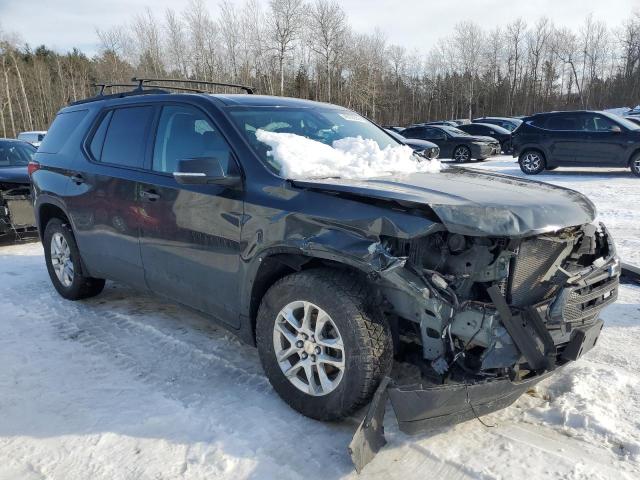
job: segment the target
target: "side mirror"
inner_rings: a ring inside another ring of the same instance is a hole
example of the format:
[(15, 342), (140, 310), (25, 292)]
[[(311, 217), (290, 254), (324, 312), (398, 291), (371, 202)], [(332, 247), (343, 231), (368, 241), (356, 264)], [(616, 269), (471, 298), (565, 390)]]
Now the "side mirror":
[(201, 157), (197, 158), (192, 158), (178, 161), (178, 171), (173, 173), (173, 175), (177, 183), (187, 185), (214, 185), (235, 186), (241, 184), (241, 177), (238, 175), (230, 175), (225, 172), (218, 158), (212, 157)]
[(621, 133), (622, 131), (622, 130), (619, 125), (615, 125), (610, 128), (610, 132), (615, 133)]

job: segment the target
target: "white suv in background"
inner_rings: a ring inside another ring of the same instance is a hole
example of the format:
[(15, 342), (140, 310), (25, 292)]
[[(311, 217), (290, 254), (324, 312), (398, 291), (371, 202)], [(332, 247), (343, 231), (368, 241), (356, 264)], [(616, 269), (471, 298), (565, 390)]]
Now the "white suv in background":
[(19, 133), (17, 139), (30, 143), (35, 147), (39, 147), (47, 132), (48, 131), (30, 131), (24, 132)]

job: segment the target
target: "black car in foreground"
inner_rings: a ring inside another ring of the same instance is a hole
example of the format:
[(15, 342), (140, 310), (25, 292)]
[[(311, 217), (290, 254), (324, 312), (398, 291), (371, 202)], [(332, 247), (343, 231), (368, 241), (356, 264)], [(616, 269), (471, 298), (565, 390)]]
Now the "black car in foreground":
[(566, 111), (537, 114), (525, 118), (523, 124), (512, 134), (513, 156), (518, 158), (521, 170), (527, 174), (538, 174), (546, 169), (551, 170), (561, 166), (602, 167), (618, 167), (629, 168), (634, 175), (640, 176), (640, 126), (622, 117), (608, 112), (590, 111)]
[(427, 125), (422, 124), (411, 126), (400, 132), (403, 137), (410, 139), (426, 140), (435, 143), (440, 149), (440, 157), (445, 158), (453, 158), (457, 163), (462, 163), (474, 160), (483, 160), (493, 155), (499, 154), (501, 148), (499, 143), (496, 139), (489, 137), (471, 135), (457, 128), (443, 125)]
[(481, 117), (481, 118), (472, 119), (472, 123), (476, 123), (491, 124), (499, 126), (511, 132), (512, 132), (522, 124), (522, 119), (515, 118), (509, 117)]
[[(317, 143), (317, 151), (329, 155), (335, 142), (359, 140), (383, 149), (401, 145), (380, 128), (346, 108), (297, 99), (243, 94), (171, 93), (159, 82), (129, 93), (99, 96), (69, 105), (59, 112), (30, 166), (36, 215), (51, 283), (62, 297), (74, 301), (100, 294), (107, 278), (146, 289), (202, 312), (258, 348), (261, 363), (276, 392), (295, 410), (320, 421), (344, 418), (371, 401), (368, 413), (349, 448), (359, 470), (383, 444), (381, 425), (386, 399), (390, 399), (402, 431), (410, 433), (466, 420), (508, 406), (532, 386), (593, 348), (602, 329), (601, 310), (617, 298), (619, 264), (612, 238), (602, 224), (594, 224), (595, 208), (581, 193), (547, 184), (450, 166), (437, 171), (368, 177), (298, 178), (286, 175), (272, 148), (259, 139), (277, 136), (295, 145)], [(301, 163), (312, 153), (299, 148)], [(416, 157), (416, 170), (427, 160)]]
[(35, 229), (35, 221), (31, 204), (30, 189), (30, 183), (28, 173), (28, 164), (36, 152), (36, 148), (27, 142), (9, 139), (0, 139), (0, 236), (10, 233), (19, 233)]
[(494, 138), (500, 143), (501, 151), (505, 153), (511, 153), (511, 132), (504, 128), (494, 124), (472, 123), (461, 125), (456, 128), (469, 134), (479, 136), (484, 136)]
[(404, 137), (400, 134), (397, 131), (385, 128), (386, 132), (400, 142), (405, 144), (413, 149), (413, 150), (429, 159), (434, 159), (438, 158), (440, 150), (438, 146), (435, 144), (426, 140), (410, 139)]

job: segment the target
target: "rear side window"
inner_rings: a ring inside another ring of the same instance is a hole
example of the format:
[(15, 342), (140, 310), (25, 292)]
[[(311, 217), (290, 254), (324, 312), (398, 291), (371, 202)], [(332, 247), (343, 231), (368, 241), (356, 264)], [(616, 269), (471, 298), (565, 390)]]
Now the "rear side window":
[(106, 134), (113, 112), (114, 111), (108, 111), (107, 114), (103, 116), (98, 128), (94, 134), (89, 147), (90, 152), (94, 159), (100, 161), (102, 155), (102, 151)]
[[(143, 167), (149, 129), (155, 108), (151, 106), (139, 106), (114, 109), (110, 116), (103, 117), (103, 124), (108, 117), (108, 123), (100, 157), (95, 157), (99, 162), (138, 168)], [(93, 137), (98, 142), (96, 136), (101, 133), (102, 123)], [(98, 144), (90, 146), (92, 151), (99, 149)]]
[(561, 131), (578, 131), (584, 129), (584, 122), (580, 115), (576, 114), (568, 114), (564, 115), (556, 115), (548, 118), (546, 125), (546, 128), (550, 130)]
[(54, 154), (59, 152), (67, 141), (78, 127), (87, 114), (88, 110), (78, 110), (78, 111), (58, 113), (51, 126), (43, 140), (39, 148), (39, 152)]

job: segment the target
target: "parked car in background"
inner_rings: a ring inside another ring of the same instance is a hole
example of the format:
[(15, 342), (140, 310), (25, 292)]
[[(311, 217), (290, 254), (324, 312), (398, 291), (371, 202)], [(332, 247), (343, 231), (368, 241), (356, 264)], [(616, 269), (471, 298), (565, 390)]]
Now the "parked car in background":
[(397, 140), (405, 144), (410, 147), (415, 151), (419, 153), (429, 159), (434, 159), (438, 158), (440, 150), (438, 146), (431, 142), (425, 140), (413, 139), (409, 139), (403, 136), (396, 131), (389, 129), (385, 129), (389, 134)]
[(446, 126), (457, 127), (458, 125), (459, 124), (455, 121), (451, 121), (453, 120), (448, 121), (442, 120), (444, 121), (432, 121), (420, 123), (420, 125), (433, 125)]
[(37, 148), (39, 146), (46, 135), (47, 131), (28, 131), (19, 133), (17, 138), (22, 141), (27, 142), (31, 144)]
[(546, 169), (551, 170), (561, 166), (620, 167), (629, 168), (635, 176), (640, 176), (640, 125), (614, 114), (598, 111), (565, 111), (538, 114), (525, 118), (523, 124), (512, 134), (513, 156), (518, 158), (521, 170), (527, 174), (538, 174)]
[(457, 128), (440, 125), (421, 125), (411, 126), (399, 133), (403, 136), (410, 139), (426, 140), (436, 144), (440, 149), (440, 158), (451, 158), (460, 163), (467, 162), (473, 160), (483, 160), (500, 152), (500, 145), (498, 141), (489, 137), (471, 135)]
[[(595, 207), (580, 193), (547, 184), (456, 167), (373, 178), (336, 177), (294, 178), (274, 158), (274, 149), (262, 140), (265, 132), (286, 134), (282, 141), (313, 140), (327, 146), (336, 141), (361, 137), (384, 149), (399, 145), (398, 141), (358, 114), (342, 107), (293, 98), (250, 95), (168, 93), (156, 79), (152, 87), (115, 95), (102, 95), (66, 106), (59, 112), (29, 168), (45, 262), (53, 287), (65, 299), (78, 300), (98, 295), (110, 279), (148, 290), (203, 312), (257, 347), (261, 364), (275, 391), (295, 410), (317, 420), (335, 420), (347, 417), (371, 401), (368, 415), (356, 432), (351, 450), (360, 467), (385, 443), (380, 439), (387, 394), (403, 432), (410, 433), (467, 420), (507, 406), (534, 385), (594, 347), (602, 328), (601, 310), (617, 299), (619, 266), (614, 244), (603, 224), (594, 225)], [(493, 147), (453, 128), (421, 126), (438, 130), (455, 145), (487, 153)], [(130, 218), (136, 228), (121, 230), (115, 217), (123, 206), (141, 213)], [(306, 163), (305, 151), (291, 161)], [(401, 376), (391, 373), (396, 360)]]
[(634, 123), (638, 125), (640, 125), (640, 115), (627, 115), (629, 116), (624, 116), (623, 118)]
[(387, 130), (392, 130), (396, 132), (398, 132), (404, 129), (406, 127), (394, 125), (387, 125), (381, 127)]
[(7, 139), (0, 139), (0, 237), (10, 232), (18, 232), (35, 229), (35, 222), (30, 193), (30, 183), (28, 173), (28, 164), (33, 157), (37, 149), (30, 144), (19, 140)]
[(504, 128), (494, 124), (476, 123), (469, 123), (467, 124), (458, 126), (457, 128), (469, 134), (491, 137), (496, 139), (500, 144), (502, 153), (511, 153), (511, 132)]
[(472, 119), (472, 123), (477, 123), (492, 124), (500, 126), (511, 132), (512, 132), (523, 123), (521, 119), (506, 117), (481, 117), (481, 118)]

